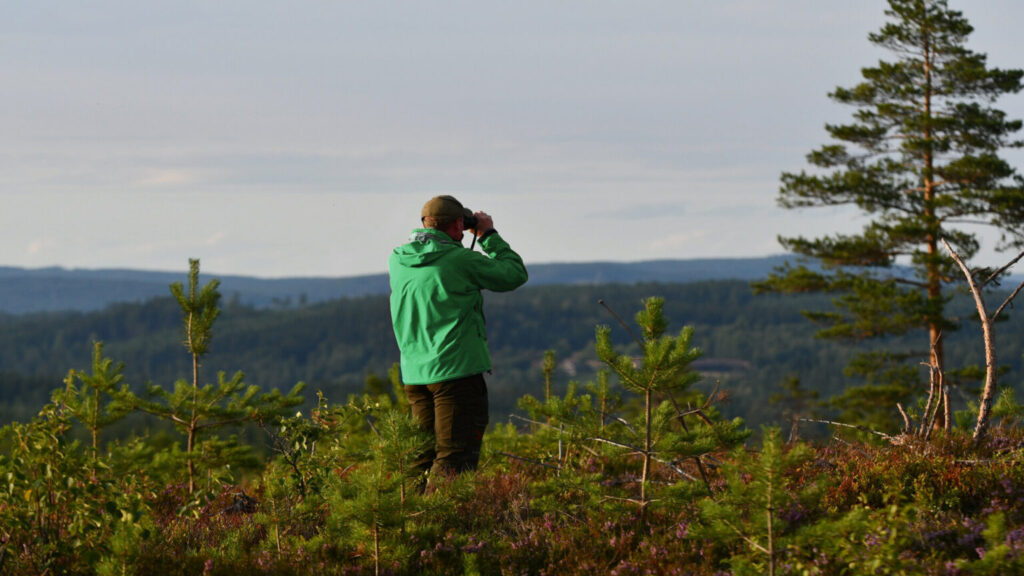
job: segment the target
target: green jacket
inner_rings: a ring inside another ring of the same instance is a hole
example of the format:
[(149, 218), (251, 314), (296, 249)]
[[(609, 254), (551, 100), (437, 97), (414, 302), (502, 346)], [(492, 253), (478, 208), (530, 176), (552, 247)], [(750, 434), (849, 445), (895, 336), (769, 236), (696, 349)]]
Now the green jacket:
[(491, 233), (479, 241), (480, 246), (490, 257), (465, 248), (442, 231), (430, 229), (417, 229), (412, 232), (409, 243), (396, 248), (389, 258), (390, 304), (393, 327), (401, 355), (401, 373), (404, 384), (430, 384), (485, 372), (492, 368), (487, 344), (481, 289), (500, 292), (512, 290), (527, 282), (527, 273), (522, 260), (497, 233)]

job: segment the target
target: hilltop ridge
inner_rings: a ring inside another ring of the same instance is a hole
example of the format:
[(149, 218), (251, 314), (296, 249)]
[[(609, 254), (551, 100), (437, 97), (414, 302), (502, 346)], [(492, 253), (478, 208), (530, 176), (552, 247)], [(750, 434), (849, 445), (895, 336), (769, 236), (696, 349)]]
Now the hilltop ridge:
[[(184, 281), (187, 270), (173, 272), (124, 269), (71, 269), (56, 267), (32, 269), (0, 266), (0, 312), (14, 314), (73, 310), (91, 312), (119, 302), (139, 302), (167, 295), (170, 283)], [(663, 260), (631, 262), (527, 263), (530, 275), (529, 285), (570, 285), (633, 284), (647, 282), (683, 283), (710, 280), (751, 280), (765, 276), (789, 257), (780, 255), (767, 257)], [(322, 302), (334, 299), (388, 293), (388, 283), (385, 273), (344, 277), (312, 277), (270, 278), (204, 273), (202, 282), (215, 278), (221, 280), (221, 291), (226, 299), (236, 299), (241, 303), (259, 308), (286, 307), (293, 304)]]

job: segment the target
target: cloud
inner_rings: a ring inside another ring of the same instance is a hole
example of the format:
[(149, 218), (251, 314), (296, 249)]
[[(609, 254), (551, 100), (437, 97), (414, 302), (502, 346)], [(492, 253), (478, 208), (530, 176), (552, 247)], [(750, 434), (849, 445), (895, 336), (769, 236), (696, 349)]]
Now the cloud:
[(592, 211), (590, 217), (620, 220), (642, 221), (654, 218), (663, 218), (682, 217), (687, 214), (687, 206), (681, 202), (673, 203), (622, 203), (605, 210)]
[(138, 187), (175, 187), (193, 183), (198, 180), (192, 173), (182, 170), (168, 169), (170, 170), (158, 170), (152, 171), (134, 182), (134, 185)]
[(683, 249), (690, 248), (694, 242), (702, 241), (709, 235), (707, 230), (701, 229), (692, 229), (686, 231), (659, 237), (651, 240), (648, 245), (649, 249), (653, 252), (659, 252), (674, 251), (677, 249)]
[(225, 231), (219, 231), (210, 236), (205, 240), (204, 244), (211, 247), (219, 245), (228, 235)]

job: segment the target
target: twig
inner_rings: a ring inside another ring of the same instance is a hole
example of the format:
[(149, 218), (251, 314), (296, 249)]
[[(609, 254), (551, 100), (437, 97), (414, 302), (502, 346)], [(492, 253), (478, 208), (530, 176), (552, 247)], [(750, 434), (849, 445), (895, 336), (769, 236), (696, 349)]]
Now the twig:
[(383, 441), (383, 437), (377, 428), (374, 424), (371, 417), (367, 414), (365, 417), (365, 419), (370, 428), (376, 435), (378, 439)]
[[(711, 428), (713, 432), (715, 432), (713, 423), (709, 417), (704, 413), (703, 409), (698, 409), (692, 412), (702, 420)], [(717, 437), (717, 431), (716, 434)]]
[(756, 550), (769, 555), (769, 551), (755, 541), (743, 534), (741, 531), (726, 520), (722, 519), (723, 523), (734, 531), (735, 531), (738, 536), (746, 542), (753, 548)]
[(1009, 464), (1014, 466), (1018, 465), (1022, 462), (1018, 460), (1005, 460), (983, 459), (976, 459), (972, 460), (954, 460), (952, 464), (963, 465), (967, 465), (971, 466), (976, 465)]
[(637, 432), (628, 421), (623, 418), (618, 416), (613, 416), (614, 420), (622, 424), (631, 432), (635, 434)]
[(930, 374), (932, 393), (929, 399), (929, 406), (931, 403), (931, 396), (935, 396), (935, 404), (930, 415), (926, 411), (922, 426), (921, 435), (925, 440), (929, 439), (939, 412), (943, 407), (943, 397), (945, 393), (944, 376), (943, 372), (935, 365), (931, 363), (930, 368)]
[[(1021, 253), (1005, 265), (998, 270), (991, 274), (989, 278), (984, 281), (981, 285), (982, 288), (987, 285), (997, 277), (1014, 265), (1022, 258), (1024, 258), (1024, 250)], [(1018, 292), (1020, 289), (1018, 287)]]
[(509, 414), (510, 419), (515, 419), (520, 420), (527, 423), (541, 426), (550, 428), (554, 427), (549, 423), (537, 421), (514, 414)]
[(638, 454), (650, 456), (652, 460), (656, 461), (664, 465), (680, 476), (693, 481), (698, 481), (698, 479), (688, 474), (672, 462), (664, 460), (655, 456), (653, 452), (649, 453), (642, 448), (637, 447), (622, 443), (598, 437), (594, 437), (589, 439), (629, 450)]
[(622, 319), (607, 305), (603, 299), (601, 299), (597, 302), (608, 311), (632, 337), (636, 343), (640, 346), (641, 350), (645, 347), (642, 342)]
[(652, 503), (660, 501), (657, 499), (651, 499), (644, 501), (639, 500), (635, 499), (622, 497), (606, 496), (601, 500), (610, 500), (621, 501), (630, 503), (635, 504), (639, 506), (646, 506)]
[(1019, 294), (1024, 287), (1024, 280), (1013, 292), (999, 307), (991, 316), (992, 320), (994, 320), (999, 316), (1006, 306), (1010, 304), (1015, 297)]
[(938, 370), (937, 348), (942, 338), (942, 334), (940, 331), (934, 339), (930, 341), (929, 363), (920, 363), (929, 368), (929, 392), (928, 399), (922, 414), (920, 428), (917, 435), (927, 439), (930, 435), (930, 427), (934, 422), (934, 416), (937, 416), (939, 407), (942, 403), (942, 390), (938, 384), (938, 379), (936, 375)]
[[(304, 499), (306, 495), (306, 485), (304, 475), (298, 465), (298, 458), (296, 454), (297, 450), (291, 450), (289, 446), (281, 437), (278, 433), (269, 429), (261, 420), (256, 424), (272, 439), (272, 450), (280, 454), (289, 465), (298, 481), (300, 495)], [(315, 448), (315, 441), (313, 445)]]
[(867, 453), (860, 449), (851, 443), (844, 440), (837, 435), (832, 437), (832, 439), (846, 446), (846, 447), (855, 451), (866, 457), (872, 457)]
[(839, 422), (827, 420), (803, 418), (800, 418), (801, 421), (814, 423), (818, 423), (850, 428), (880, 436), (895, 444), (901, 443), (894, 437), (888, 434), (870, 429), (865, 426), (859, 425), (855, 425)]
[(498, 451), (496, 454), (508, 457), (516, 460), (523, 461), (529, 463), (554, 469), (560, 471), (563, 469), (559, 466), (550, 464), (537, 460), (524, 457), (518, 456), (505, 452)]
[(612, 445), (617, 447), (624, 448), (642, 455), (645, 454), (645, 450), (641, 448), (630, 445), (607, 439), (598, 437), (594, 437), (589, 439)]
[(909, 432), (911, 427), (910, 420), (901, 403), (897, 402), (897, 406), (898, 410), (903, 418), (905, 427), (904, 428), (904, 432)]

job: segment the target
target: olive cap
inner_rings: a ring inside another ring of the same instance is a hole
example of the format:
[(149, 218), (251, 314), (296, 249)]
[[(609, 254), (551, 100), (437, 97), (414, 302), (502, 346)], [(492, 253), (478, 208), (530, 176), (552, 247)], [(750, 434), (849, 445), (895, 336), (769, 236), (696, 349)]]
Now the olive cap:
[(470, 217), (473, 215), (472, 211), (465, 207), (456, 199), (449, 195), (443, 195), (432, 198), (424, 205), (421, 212), (421, 219), (429, 217), (445, 220), (454, 220), (459, 217)]

